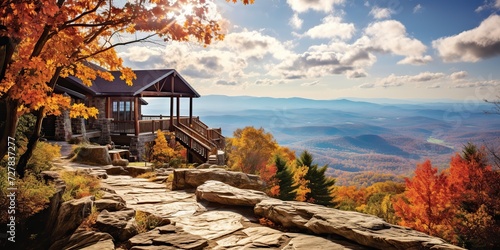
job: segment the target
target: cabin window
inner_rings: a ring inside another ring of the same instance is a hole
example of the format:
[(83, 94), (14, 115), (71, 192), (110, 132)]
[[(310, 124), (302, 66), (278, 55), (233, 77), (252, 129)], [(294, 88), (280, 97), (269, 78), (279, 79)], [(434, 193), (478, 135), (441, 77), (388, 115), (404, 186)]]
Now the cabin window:
[(130, 121), (134, 120), (134, 101), (132, 100), (113, 100), (112, 103), (112, 118), (116, 121)]

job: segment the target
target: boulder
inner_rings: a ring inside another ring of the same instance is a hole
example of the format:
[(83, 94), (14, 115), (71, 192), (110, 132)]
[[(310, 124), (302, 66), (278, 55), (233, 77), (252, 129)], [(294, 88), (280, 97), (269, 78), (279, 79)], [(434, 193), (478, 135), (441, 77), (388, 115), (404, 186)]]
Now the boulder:
[(95, 200), (94, 204), (96, 207), (97, 211), (99, 211), (106, 210), (110, 212), (117, 211), (124, 209), (126, 207), (126, 203), (121, 196), (111, 193), (107, 192), (103, 192), (104, 194), (101, 199)]
[(150, 167), (144, 166), (128, 166), (124, 168), (127, 171), (130, 176), (135, 177), (137, 176), (148, 172), (152, 172), (154, 170)]
[(349, 211), (343, 211), (309, 203), (292, 201), (284, 201), (273, 199), (268, 199), (261, 202), (255, 206), (254, 211), (256, 214), (269, 219), (274, 222), (289, 228), (297, 228), (319, 234), (329, 234), (338, 235), (363, 245), (379, 249), (463, 249), (447, 243), (443, 240), (420, 232), (403, 227), (390, 224), (375, 216)]
[(126, 159), (116, 159), (118, 160), (113, 160), (112, 163), (113, 166), (122, 166), (124, 167), (129, 165), (129, 161)]
[(83, 146), (79, 147), (76, 151), (76, 155), (72, 159), (71, 161), (85, 164), (101, 166), (110, 165), (112, 164), (111, 156), (110, 158), (109, 154), (107, 146), (99, 146), (89, 145), (87, 146)]
[(208, 180), (203, 184), (197, 187), (196, 192), (196, 196), (198, 200), (204, 200), (221, 204), (228, 205), (245, 206), (249, 206), (253, 207), (258, 203), (265, 199), (270, 199), (264, 192), (248, 189), (243, 189), (235, 188), (229, 185), (219, 181)]
[(135, 210), (131, 209), (124, 210), (111, 212), (104, 210), (98, 215), (95, 226), (99, 231), (109, 233), (115, 240), (119, 242), (127, 240), (138, 233), (137, 224), (134, 219), (135, 215)]
[(58, 250), (62, 249), (73, 250), (79, 249), (92, 250), (114, 250), (115, 248), (112, 236), (106, 233), (91, 231), (87, 231), (83, 229), (79, 229), (73, 234), (68, 238), (63, 239), (56, 242), (48, 249), (51, 250)]
[(195, 250), (199, 250), (203, 249), (208, 246), (208, 241), (199, 236), (188, 233), (184, 231), (180, 228), (172, 225), (165, 225), (167, 226), (158, 227), (152, 230), (135, 236), (129, 239), (128, 242), (130, 249), (137, 249), (135, 250), (144, 249), (178, 249)]
[(195, 188), (203, 184), (208, 180), (214, 180), (222, 182), (230, 185), (234, 187), (248, 189), (259, 190), (263, 190), (264, 184), (257, 175), (253, 175), (247, 174), (240, 172), (236, 172), (220, 169), (214, 168), (216, 169), (177, 169), (173, 171), (174, 176), (172, 184), (172, 190), (179, 190)]
[(103, 166), (102, 169), (105, 170), (108, 175), (121, 175), (128, 174), (128, 172), (121, 166), (110, 165), (108, 166)]
[(68, 201), (63, 203), (59, 209), (57, 219), (54, 230), (51, 237), (54, 241), (63, 238), (72, 234), (79, 226), (88, 215), (90, 215), (94, 198), (93, 196), (88, 196), (82, 198)]

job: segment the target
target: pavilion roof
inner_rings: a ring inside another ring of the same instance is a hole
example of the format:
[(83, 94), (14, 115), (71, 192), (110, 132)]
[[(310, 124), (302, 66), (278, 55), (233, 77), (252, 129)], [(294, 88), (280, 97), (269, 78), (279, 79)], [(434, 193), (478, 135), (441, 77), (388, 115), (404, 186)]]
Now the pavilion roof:
[[(85, 91), (95, 96), (129, 96), (152, 97), (168, 97), (172, 96), (187, 97), (192, 97), (196, 98), (200, 97), (199, 93), (174, 69), (160, 69), (156, 70), (133, 70), (137, 77), (133, 82), (132, 86), (127, 85), (125, 81), (120, 78), (122, 72), (116, 71), (109, 71), (114, 76), (114, 80), (110, 82), (98, 77), (93, 81), (90, 87), (84, 85), (81, 80), (73, 76), (69, 76), (67, 79), (67, 83), (79, 85), (80, 86), (72, 86)], [(173, 80), (173, 91), (172, 88), (172, 78)]]

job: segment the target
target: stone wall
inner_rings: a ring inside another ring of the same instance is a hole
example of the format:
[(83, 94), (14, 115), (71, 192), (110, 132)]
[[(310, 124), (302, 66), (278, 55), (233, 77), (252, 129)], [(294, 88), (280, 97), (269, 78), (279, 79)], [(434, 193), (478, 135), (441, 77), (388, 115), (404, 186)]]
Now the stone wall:
[(69, 116), (69, 112), (68, 110), (64, 110), (61, 115), (56, 117), (55, 128), (55, 139), (61, 141), (68, 141), (70, 140), (72, 135), (71, 120)]
[(111, 137), (111, 123), (112, 119), (110, 118), (98, 118), (98, 119), (94, 121), (94, 128), (97, 129), (101, 130), (101, 136), (99, 139), (98, 143), (102, 145), (110, 144), (112, 142)]
[(131, 138), (129, 151), (130, 151), (132, 155), (134, 155), (138, 157), (138, 161), (140, 161), (144, 160), (144, 158), (146, 151), (146, 143), (154, 141), (156, 137), (156, 134), (149, 134), (145, 135), (135, 136)]
[(98, 113), (97, 119), (106, 118), (106, 98), (104, 97), (93, 97), (89, 99), (89, 106), (97, 108), (99, 111), (99, 115)]

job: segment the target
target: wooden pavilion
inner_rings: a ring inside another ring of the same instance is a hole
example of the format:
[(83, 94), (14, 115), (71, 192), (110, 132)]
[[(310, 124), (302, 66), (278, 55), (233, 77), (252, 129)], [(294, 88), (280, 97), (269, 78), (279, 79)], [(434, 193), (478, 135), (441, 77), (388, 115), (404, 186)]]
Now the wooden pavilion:
[[(106, 144), (113, 141), (115, 145), (128, 148), (133, 156), (138, 159), (142, 159), (145, 154), (145, 144), (155, 140), (157, 129), (173, 132), (177, 141), (188, 149), (188, 154), (190, 162), (206, 162), (211, 154), (216, 155), (224, 148), (224, 138), (221, 134), (221, 129), (211, 129), (198, 118), (193, 116), (193, 98), (200, 98), (199, 94), (175, 69), (165, 69), (161, 70), (134, 70), (137, 78), (131, 87), (119, 78), (121, 74), (118, 70), (109, 72), (114, 76), (114, 81), (110, 82), (98, 77), (92, 82), (92, 86), (88, 87), (78, 78), (71, 76), (59, 80), (55, 89), (56, 92), (69, 94), (75, 102), (82, 102), (89, 106), (95, 106), (99, 111), (97, 119), (90, 119), (83, 121), (79, 119), (69, 119), (68, 115), (64, 114), (60, 117), (48, 117), (44, 123), (44, 132), (46, 137), (52, 137), (67, 140), (71, 138), (86, 136), (92, 138), (102, 144)], [(156, 115), (146, 116), (142, 114), (142, 106), (147, 104), (143, 97), (151, 97), (170, 98), (164, 105), (169, 107), (168, 116)], [(189, 114), (185, 116), (180, 116), (180, 98), (189, 98)]]

